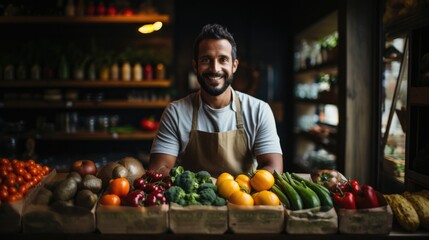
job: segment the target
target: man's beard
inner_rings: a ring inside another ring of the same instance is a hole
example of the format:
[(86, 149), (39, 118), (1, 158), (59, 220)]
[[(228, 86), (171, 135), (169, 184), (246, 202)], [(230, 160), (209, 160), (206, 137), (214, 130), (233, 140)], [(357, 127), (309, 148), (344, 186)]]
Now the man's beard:
[[(209, 73), (197, 74), (197, 78), (200, 85), (209, 95), (213, 96), (217, 96), (221, 94), (226, 91), (227, 88), (232, 84), (233, 76), (234, 75), (228, 76), (230, 77), (224, 76), (226, 75), (222, 73), (218, 73), (208, 72)], [(225, 79), (224, 85), (220, 88), (215, 88), (208, 85), (204, 80), (204, 78), (210, 76), (210, 75), (221, 76), (223, 76)]]

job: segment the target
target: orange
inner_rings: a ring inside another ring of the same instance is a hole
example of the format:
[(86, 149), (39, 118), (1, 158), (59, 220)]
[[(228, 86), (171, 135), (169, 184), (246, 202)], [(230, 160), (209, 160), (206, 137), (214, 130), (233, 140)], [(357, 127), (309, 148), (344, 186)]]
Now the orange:
[(229, 179), (224, 179), (218, 186), (218, 193), (223, 197), (227, 199), (235, 192), (238, 191), (240, 191), (240, 187), (238, 183), (236, 181)]
[(280, 205), (280, 201), (278, 197), (275, 193), (272, 192), (267, 190), (263, 190), (252, 195), (254, 199), (254, 204), (257, 205), (270, 205), (275, 206)]
[(253, 190), (258, 191), (269, 190), (274, 184), (275, 180), (273, 174), (267, 170), (263, 169), (259, 169), (261, 170), (256, 170), (255, 173), (251, 176), (250, 180), (250, 184)]
[(218, 176), (218, 177), (216, 181), (216, 186), (219, 186), (223, 181), (228, 179), (230, 180), (234, 180), (234, 178), (230, 173), (224, 172), (222, 173)]
[(238, 191), (231, 194), (231, 195), (228, 199), (229, 202), (235, 204), (245, 206), (253, 206), (254, 204), (254, 200), (252, 196), (248, 193), (242, 191)]
[(250, 177), (244, 174), (239, 174), (235, 179), (235, 180), (240, 186), (241, 190), (246, 191), (244, 192), (250, 193), (252, 189), (251, 188), (250, 181)]

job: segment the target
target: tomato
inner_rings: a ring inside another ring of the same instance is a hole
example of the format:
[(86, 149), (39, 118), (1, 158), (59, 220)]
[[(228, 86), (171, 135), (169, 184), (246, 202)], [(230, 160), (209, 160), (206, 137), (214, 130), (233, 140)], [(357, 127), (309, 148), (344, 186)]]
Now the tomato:
[(216, 181), (216, 186), (219, 186), (223, 181), (228, 179), (229, 180), (234, 180), (234, 178), (230, 173), (224, 172), (223, 173), (219, 175)]
[(125, 178), (116, 178), (109, 183), (110, 192), (113, 194), (117, 195), (120, 197), (125, 197), (128, 193), (130, 189), (130, 185), (127, 179)]
[(252, 196), (248, 193), (241, 191), (237, 191), (233, 193), (232, 193), (230, 197), (229, 196), (228, 201), (234, 204), (248, 206), (253, 206), (254, 204), (254, 200)]
[(100, 200), (100, 204), (105, 205), (115, 206), (119, 206), (121, 203), (120, 197), (118, 195), (112, 194), (106, 194), (102, 196)]
[(252, 188), (257, 191), (269, 190), (274, 184), (275, 180), (273, 174), (267, 170), (263, 169), (259, 169), (261, 170), (256, 170), (256, 172), (251, 176), (250, 183)]
[(280, 201), (278, 197), (275, 193), (272, 192), (267, 190), (263, 190), (252, 195), (253, 196), (255, 205), (270, 205), (275, 206), (280, 205)]
[(236, 181), (229, 179), (225, 179), (227, 180), (222, 181), (218, 187), (218, 193), (223, 197), (227, 199), (235, 192), (238, 191), (240, 191), (240, 187), (238, 183)]
[(153, 119), (154, 118), (143, 118), (140, 123), (143, 130), (148, 131), (153, 131), (157, 130), (158, 126), (159, 126), (159, 122), (158, 121)]
[(18, 193), (12, 194), (11, 194), (7, 197), (7, 201), (10, 202), (21, 200), (23, 197), (23, 195), (22, 194), (17, 192)]
[(9, 193), (7, 189), (1, 189), (0, 192), (0, 200), (2, 201), (6, 201), (9, 195)]
[(239, 174), (235, 179), (235, 180), (239, 185), (241, 189), (242, 190), (248, 193), (250, 193), (252, 189), (251, 188), (250, 181), (250, 177), (244, 174)]

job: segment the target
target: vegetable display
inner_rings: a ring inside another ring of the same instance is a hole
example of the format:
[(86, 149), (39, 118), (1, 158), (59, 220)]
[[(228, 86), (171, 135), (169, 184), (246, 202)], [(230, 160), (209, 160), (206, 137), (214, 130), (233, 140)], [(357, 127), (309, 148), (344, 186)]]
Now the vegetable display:
[(305, 179), (294, 173), (286, 172), (282, 174), (274, 172), (275, 183), (272, 189), (279, 197), (284, 206), (288, 209), (293, 210), (297, 210), (313, 208), (320, 207), (323, 209), (329, 209), (333, 207), (333, 202), (328, 189), (321, 185), (315, 183), (310, 180)]
[(337, 208), (354, 209), (358, 209), (375, 208), (379, 207), (378, 197), (376, 192), (372, 186), (366, 184), (361, 186), (357, 180), (348, 180), (347, 182), (337, 185), (336, 190), (332, 191), (332, 195), (334, 200), (334, 204)]
[[(166, 190), (170, 188), (172, 184), (170, 176), (164, 176), (159, 172), (152, 170), (147, 170), (142, 176), (135, 179), (131, 185), (127, 178), (120, 177), (110, 181), (107, 191), (101, 198), (100, 203), (104, 205), (116, 205), (138, 207), (150, 206), (167, 204), (167, 200), (164, 194)], [(119, 197), (119, 205), (117, 200)]]
[(219, 175), (217, 179), (216, 184), (218, 187), (219, 194), (233, 204), (245, 206), (262, 205), (269, 205), (276, 206), (280, 205), (280, 200), (278, 195), (270, 189), (274, 186), (274, 177), (271, 172), (263, 169), (260, 169), (248, 175), (244, 174), (240, 174), (235, 177), (229, 173), (225, 172)]
[(185, 170), (182, 166), (176, 166), (170, 170), (170, 177), (172, 182), (172, 186), (165, 191), (165, 195), (167, 202), (173, 202), (183, 206), (196, 205), (201, 205), (224, 206), (226, 203), (225, 199), (218, 193), (218, 188), (212, 181), (210, 173), (206, 171), (193, 172), (189, 170)]
[(7, 158), (2, 158), (0, 161), (0, 200), (6, 202), (11, 202), (23, 199), (30, 189), (37, 185), (44, 177), (46, 175), (50, 172), (50, 167), (42, 165), (34, 160), (23, 161), (15, 159), (11, 160)]

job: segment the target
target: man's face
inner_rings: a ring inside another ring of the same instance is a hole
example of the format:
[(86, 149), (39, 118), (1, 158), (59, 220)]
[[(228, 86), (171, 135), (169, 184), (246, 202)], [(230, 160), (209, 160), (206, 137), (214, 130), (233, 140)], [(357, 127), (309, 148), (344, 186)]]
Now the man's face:
[(223, 93), (232, 84), (233, 74), (236, 70), (238, 65), (238, 60), (232, 60), (232, 46), (226, 39), (204, 39), (199, 46), (199, 53), (197, 62), (192, 62), (197, 73), (198, 81), (204, 91), (213, 96), (217, 96)]

